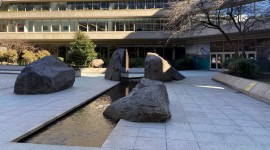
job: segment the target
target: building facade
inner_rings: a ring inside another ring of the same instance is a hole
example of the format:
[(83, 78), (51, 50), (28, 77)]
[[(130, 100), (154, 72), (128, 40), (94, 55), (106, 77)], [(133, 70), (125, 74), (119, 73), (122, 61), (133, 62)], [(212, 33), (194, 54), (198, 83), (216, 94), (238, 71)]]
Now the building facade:
[[(144, 58), (148, 52), (155, 52), (162, 56), (166, 59), (171, 61), (186, 56), (192, 57), (195, 62), (197, 69), (222, 69), (222, 63), (225, 59), (233, 56), (233, 51), (225, 45), (227, 45), (223, 37), (216, 31), (206, 32), (195, 37), (172, 39), (168, 41), (169, 36), (166, 32), (165, 26), (166, 22), (165, 12), (168, 11), (167, 6), (168, 0), (34, 0), (30, 1), (26, 0), (3, 0), (0, 9), (0, 39), (18, 39), (25, 40), (42, 48), (50, 51), (54, 54), (66, 59), (66, 54), (69, 49), (69, 44), (73, 38), (74, 32), (79, 31), (86, 33), (93, 42), (97, 44), (96, 50), (102, 59), (108, 59), (116, 48), (127, 48), (131, 58)], [(268, 43), (260, 41), (270, 40), (270, 32), (267, 28), (261, 32), (255, 32), (246, 37), (249, 39), (247, 58), (257, 59), (269, 51), (262, 47), (260, 43)], [(239, 41), (237, 36), (232, 36), (236, 46)], [(265, 49), (263, 52), (259, 49)]]

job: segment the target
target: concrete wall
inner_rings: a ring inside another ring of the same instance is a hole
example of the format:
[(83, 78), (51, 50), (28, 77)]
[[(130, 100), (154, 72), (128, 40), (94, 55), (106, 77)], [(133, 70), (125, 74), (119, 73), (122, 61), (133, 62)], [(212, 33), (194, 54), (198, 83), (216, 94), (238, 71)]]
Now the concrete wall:
[(267, 103), (270, 104), (270, 84), (268, 84), (256, 81), (238, 77), (222, 73), (219, 73), (212, 78), (213, 80), (221, 83), (226, 85), (235, 90), (248, 95), (255, 98)]

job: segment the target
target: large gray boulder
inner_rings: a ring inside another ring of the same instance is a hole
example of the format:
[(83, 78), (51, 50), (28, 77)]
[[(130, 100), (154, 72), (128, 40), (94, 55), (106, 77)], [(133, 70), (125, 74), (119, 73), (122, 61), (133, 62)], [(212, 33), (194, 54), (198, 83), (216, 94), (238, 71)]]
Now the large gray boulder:
[(14, 93), (19, 94), (44, 94), (51, 93), (63, 90), (73, 86), (73, 85), (75, 81), (75, 70), (67, 65), (55, 56), (51, 55), (52, 56), (47, 56), (32, 63), (26, 66), (17, 77), (14, 88)]
[(114, 121), (119, 121), (117, 120), (124, 119), (129, 121), (140, 122), (161, 122), (166, 120), (170, 118), (171, 114), (169, 108), (169, 101), (167, 91), (165, 86), (162, 82), (158, 81), (148, 80), (150, 79), (143, 78), (139, 84), (129, 93), (129, 95), (114, 102), (104, 111), (103, 115), (108, 118)]
[(106, 70), (105, 73), (105, 79), (116, 81), (120, 81), (121, 77), (121, 72), (125, 71), (125, 65), (127, 60), (126, 55), (126, 49), (119, 49), (117, 50), (113, 53), (109, 63), (109, 65)]
[(165, 60), (157, 54), (156, 53), (152, 53), (148, 52), (145, 61), (145, 75), (144, 77), (152, 80), (156, 80), (165, 82), (175, 80), (181, 80), (185, 78), (183, 75), (182, 75), (173, 67)]

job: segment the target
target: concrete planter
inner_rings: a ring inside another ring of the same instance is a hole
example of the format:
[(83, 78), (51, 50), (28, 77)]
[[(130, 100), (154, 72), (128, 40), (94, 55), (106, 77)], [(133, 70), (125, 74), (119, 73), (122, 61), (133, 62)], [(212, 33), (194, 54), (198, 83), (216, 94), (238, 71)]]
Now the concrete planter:
[(270, 84), (268, 84), (260, 82), (253, 80), (243, 78), (230, 75), (222, 73), (219, 73), (212, 78), (212, 80), (219, 82), (226, 85), (235, 90), (250, 96), (267, 103), (270, 104)]

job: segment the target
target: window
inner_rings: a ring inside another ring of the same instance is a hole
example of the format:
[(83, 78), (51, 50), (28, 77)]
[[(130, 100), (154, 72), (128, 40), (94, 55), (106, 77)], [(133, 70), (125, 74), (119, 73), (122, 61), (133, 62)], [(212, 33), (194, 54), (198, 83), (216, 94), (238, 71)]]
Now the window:
[(26, 10), (27, 11), (33, 11), (34, 5), (33, 7), (33, 3), (27, 3), (25, 4)]
[(5, 20), (0, 20), (0, 32), (7, 32), (7, 21)]
[(76, 19), (70, 19), (70, 31), (78, 31), (78, 20)]
[(148, 9), (155, 8), (155, 4), (154, 0), (147, 0), (146, 3), (146, 9)]
[(83, 10), (84, 6), (84, 3), (82, 2), (76, 2), (76, 10)]
[(17, 5), (18, 12), (19, 11), (25, 11), (25, 4), (24, 3), (20, 3), (15, 5)]
[(51, 32), (51, 20), (43, 20), (43, 25), (42, 26), (43, 32)]
[(25, 24), (26, 30), (25, 32), (33, 32), (33, 28), (34, 22), (33, 20), (25, 20)]
[(15, 32), (16, 30), (15, 29), (16, 25), (15, 24), (15, 20), (9, 20), (8, 25), (8, 32)]
[(8, 9), (10, 11), (17, 11), (17, 5), (15, 4), (9, 4)]
[(60, 20), (52, 20), (52, 32), (60, 32)]
[(156, 8), (163, 8), (163, 0), (156, 0), (155, 7)]
[(58, 11), (58, 2), (51, 2), (50, 5), (51, 11)]
[(42, 20), (35, 20), (34, 22), (34, 26), (35, 32), (42, 32), (41, 28), (42, 26)]
[(59, 6), (59, 10), (66, 10), (67, 8), (67, 2), (59, 2), (58, 4)]
[(50, 3), (42, 3), (42, 10), (47, 11), (51, 10), (50, 9)]
[(100, 10), (100, 2), (93, 2), (92, 5), (94, 10)]
[(24, 28), (25, 22), (24, 20), (18, 20), (17, 23), (17, 32), (24, 32)]
[(125, 22), (124, 24), (124, 19), (116, 19), (116, 31), (125, 31), (125, 26), (124, 28)]
[(127, 9), (127, 5), (126, 1), (119, 1), (118, 6), (119, 4), (119, 9)]
[(84, 2), (84, 9), (87, 10), (92, 10), (92, 2)]
[(128, 4), (128, 9), (136, 9), (136, 1), (134, 0), (129, 0), (127, 6)]
[(94, 19), (88, 19), (88, 31), (91, 32), (96, 31), (96, 20)]
[(97, 22), (97, 31), (106, 31), (106, 28), (107, 24), (106, 20), (102, 19), (98, 19)]
[(126, 31), (134, 31), (134, 19), (125, 19), (125, 23)]
[(69, 32), (69, 20), (67, 19), (63, 20), (61, 20), (61, 32)]
[(137, 4), (137, 9), (145, 9), (145, 1), (144, 0), (142, 1), (138, 1)]
[(143, 31), (143, 24), (141, 19), (136, 19), (135, 22), (135, 27), (136, 31)]
[(38, 11), (42, 10), (42, 3), (35, 3), (33, 4), (34, 10)]
[(81, 31), (85, 31), (86, 33), (87, 29), (87, 19), (80, 19), (79, 22), (78, 26), (79, 24), (79, 30)]
[(76, 3), (74, 2), (67, 2), (67, 9), (70, 10), (76, 10)]
[(101, 9), (106, 10), (110, 9), (109, 8), (109, 2), (101, 2), (100, 5), (101, 5)]

